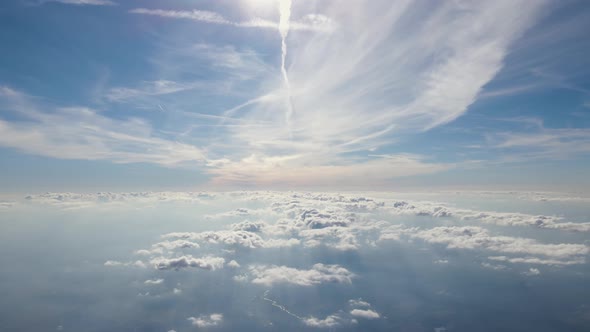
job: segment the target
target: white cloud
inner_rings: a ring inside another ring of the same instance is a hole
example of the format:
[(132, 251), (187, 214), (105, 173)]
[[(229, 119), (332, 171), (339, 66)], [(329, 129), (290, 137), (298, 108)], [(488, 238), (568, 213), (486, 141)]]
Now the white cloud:
[(169, 94), (194, 89), (198, 87), (198, 84), (184, 84), (172, 81), (163, 80), (144, 82), (143, 81), (140, 87), (132, 88), (121, 87), (111, 88), (105, 97), (110, 101), (123, 101), (140, 97), (149, 96), (155, 96)]
[[(239, 223), (233, 224), (230, 226), (232, 230), (237, 231), (245, 231), (250, 232), (257, 233), (261, 232), (266, 225), (266, 223), (262, 222), (256, 222), (244, 221)], [(237, 209), (240, 210), (245, 210), (243, 209)]]
[(494, 261), (508, 262), (515, 264), (524, 264), (547, 265), (561, 266), (568, 265), (576, 265), (585, 263), (585, 257), (578, 257), (566, 260), (550, 259), (534, 257), (514, 257), (512, 258), (504, 256), (491, 256), (487, 258)]
[(354, 274), (339, 265), (327, 265), (319, 263), (314, 265), (311, 270), (302, 270), (285, 266), (277, 266), (255, 265), (249, 267), (249, 271), (253, 278), (251, 282), (255, 284), (260, 284), (268, 286), (282, 283), (293, 284), (301, 286), (310, 286), (323, 283), (338, 283), (351, 284)]
[(205, 160), (205, 155), (201, 149), (192, 145), (160, 137), (146, 121), (137, 118), (113, 119), (102, 115), (99, 111), (84, 107), (62, 107), (41, 111), (32, 98), (10, 89), (13, 93), (0, 92), (0, 102), (5, 102), (9, 110), (23, 116), (23, 121), (8, 121), (0, 119), (0, 131), (4, 132), (0, 137), (0, 146), (16, 149), (25, 153), (63, 159), (108, 160), (117, 163), (145, 162), (170, 167), (186, 163), (194, 165)]
[[(529, 2), (497, 1), (493, 3), (438, 3), (426, 9), (409, 1), (396, 2), (393, 6), (390, 1), (374, 2), (349, 1), (345, 9), (336, 4), (322, 6), (323, 14), (341, 23), (331, 34), (320, 34), (310, 38), (294, 38), (288, 42), (290, 64), (287, 68), (290, 89), (281, 87), (265, 90), (258, 96), (253, 96), (238, 106), (242, 119), (272, 122), (273, 126), (258, 128), (229, 128), (227, 141), (245, 147), (238, 153), (225, 157), (229, 161), (210, 171), (216, 178), (215, 184), (255, 184), (261, 186), (307, 186), (332, 185), (353, 179), (364, 185), (383, 185), (383, 181), (395, 177), (439, 172), (453, 166), (428, 162), (419, 156), (396, 155), (391, 158), (374, 158), (367, 151), (393, 144), (399, 136), (426, 130), (452, 121), (463, 114), (476, 99), (480, 91), (500, 70), (511, 46), (540, 16), (544, 2)], [(281, 96), (277, 98), (261, 98), (268, 95)], [(515, 5), (521, 10), (512, 11)]]
[[(211, 68), (225, 68), (222, 82), (213, 83), (223, 87), (226, 77), (230, 82), (225, 91), (243, 91), (236, 104), (225, 111), (211, 109), (191, 116), (230, 119), (236, 124), (219, 123), (220, 130), (206, 139), (203, 147), (193, 145), (192, 130), (203, 123), (190, 123), (171, 138), (155, 131), (148, 122), (136, 119), (115, 120), (94, 110), (67, 109), (39, 112), (24, 122), (0, 120), (0, 145), (28, 153), (63, 159), (108, 160), (121, 163), (146, 162), (170, 167), (184, 165), (198, 166), (214, 178), (212, 185), (238, 186), (243, 184), (280, 187), (307, 186), (332, 186), (346, 182), (349, 186), (388, 186), (392, 178), (437, 173), (456, 166), (433, 161), (421, 155), (402, 153), (383, 155), (369, 152), (393, 145), (404, 135), (423, 131), (452, 121), (463, 114), (476, 101), (481, 90), (501, 70), (512, 45), (538, 20), (547, 1), (441, 2), (426, 7), (411, 1), (352, 1), (344, 7), (337, 3), (327, 3), (316, 7), (294, 2), (293, 19), (284, 14), (282, 24), (265, 18), (253, 17), (237, 20), (213, 11), (134, 8), (130, 13), (244, 28), (274, 28), (284, 36), (285, 45), (276, 45), (276, 51), (288, 56), (279, 68), (271, 69), (269, 56), (261, 57), (253, 50), (238, 50), (234, 46), (192, 45), (182, 50), (195, 59), (202, 53), (214, 63)], [(157, 73), (152, 79), (131, 87), (114, 87), (105, 94), (108, 101), (125, 101), (166, 95), (194, 89), (203, 85), (178, 79), (193, 67), (170, 59), (148, 59), (156, 63)], [(235, 78), (242, 75), (249, 78), (256, 77), (250, 89), (237, 89), (232, 86)], [(75, 4), (111, 4), (106, 0), (57, 0)], [(278, 84), (280, 70), (288, 80), (289, 90)], [(561, 132), (550, 132), (552, 145), (559, 141)], [(257, 68), (238, 75), (236, 68)], [(328, 32), (324, 33), (296, 33), (297, 31)], [(189, 98), (189, 106), (195, 105), (195, 98)], [(287, 97), (293, 102), (285, 103)]]
[(532, 226), (542, 228), (584, 232), (590, 231), (590, 222), (564, 222), (562, 217), (539, 215), (533, 215), (521, 213), (512, 213), (488, 211), (479, 211), (455, 208), (437, 203), (425, 201), (415, 202), (399, 201), (395, 201), (384, 208), (395, 214), (406, 215), (427, 216), (440, 218), (453, 217), (466, 221), (478, 221), (491, 224), (506, 226)]
[[(207, 199), (234, 200), (240, 204), (256, 204), (256, 209), (241, 208), (225, 213), (215, 214), (241, 218), (245, 221), (228, 225), (224, 230), (196, 232), (175, 232), (162, 235), (162, 240), (156, 243), (148, 250), (138, 250), (134, 253), (151, 257), (151, 264), (160, 269), (177, 269), (191, 267), (210, 269), (222, 268), (226, 259), (219, 257), (194, 258), (185, 252), (198, 247), (200, 252), (210, 255), (222, 254), (230, 256), (228, 266), (236, 268), (240, 265), (232, 259), (235, 254), (243, 250), (272, 250), (276, 248), (297, 247), (297, 251), (312, 248), (355, 251), (382, 246), (384, 241), (397, 241), (409, 245), (422, 241), (443, 246), (450, 250), (476, 250), (488, 255), (490, 262), (482, 262), (482, 267), (493, 269), (508, 268), (491, 262), (518, 264), (563, 266), (584, 264), (590, 249), (585, 243), (550, 243), (529, 238), (502, 235), (502, 228), (494, 228), (493, 232), (485, 228), (485, 224), (508, 226), (524, 226), (543, 227), (558, 230), (571, 230), (568, 223), (557, 217), (536, 216), (516, 213), (485, 212), (452, 208), (445, 204), (430, 202), (411, 202), (394, 199), (375, 200), (364, 195), (316, 193), (272, 192), (251, 192), (241, 191), (211, 195), (204, 193), (182, 195), (170, 193), (162, 195), (168, 199), (176, 197), (181, 201), (210, 197)], [(286, 283), (308, 286), (325, 282), (350, 283), (355, 275), (343, 266), (318, 264), (307, 270), (287, 266), (265, 265), (261, 262), (247, 267), (247, 273), (233, 277), (236, 281), (267, 285)], [(453, 223), (464, 221), (477, 221), (485, 223), (477, 226), (459, 226), (411, 227), (391, 221), (381, 220), (386, 214), (446, 218)], [(40, 198), (40, 202), (78, 200), (96, 202), (95, 198), (70, 194), (49, 194)], [(147, 195), (136, 195), (104, 196), (130, 198), (139, 197), (139, 201), (151, 203), (158, 193)], [(447, 264), (449, 259), (440, 259), (437, 254), (431, 259), (438, 264)], [(105, 265), (128, 266), (135, 263), (114, 261)], [(261, 220), (253, 222), (246, 219), (254, 215)], [(563, 228), (554, 225), (565, 225), (569, 227)], [(268, 223), (262, 220), (275, 220)]]
[(161, 248), (165, 249), (169, 251), (173, 251), (177, 249), (199, 248), (200, 247), (198, 243), (193, 242), (184, 240), (176, 240), (174, 241), (165, 241), (157, 243), (153, 245), (152, 246), (157, 253), (159, 248)]
[(130, 13), (148, 15), (160, 16), (164, 17), (177, 18), (190, 19), (209, 23), (226, 24), (231, 23), (217, 13), (209, 11), (195, 10), (189, 11), (171, 10), (151, 9), (141, 8), (137, 8), (129, 11)]
[[(258, 17), (247, 20), (238, 22), (229, 20), (222, 15), (216, 12), (200, 10), (190, 10), (192, 11), (180, 10), (148, 9), (144, 8), (136, 8), (129, 11), (131, 13), (136, 14), (156, 16), (177, 19), (187, 19), (205, 23), (225, 25), (229, 25), (237, 27), (250, 28), (262, 28), (279, 29), (279, 23)], [(299, 21), (295, 21), (291, 23), (292, 29), (304, 31), (319, 31), (330, 32), (335, 28), (336, 24), (327, 16), (319, 14), (307, 14)]]
[(195, 258), (190, 255), (173, 258), (158, 257), (150, 260), (150, 264), (152, 264), (156, 269), (161, 270), (169, 270), (171, 269), (178, 270), (191, 267), (203, 269), (208, 270), (214, 270), (222, 268), (225, 262), (224, 258), (218, 257), (211, 257)]
[(330, 315), (323, 319), (320, 319), (312, 316), (307, 318), (303, 318), (303, 323), (308, 326), (318, 328), (333, 328), (342, 325), (343, 321), (343, 320), (340, 316), (336, 315)]
[(540, 270), (536, 268), (530, 268), (529, 270), (523, 273), (524, 275), (529, 276), (536, 276), (541, 274)]
[(206, 315), (202, 315), (197, 318), (193, 317), (186, 318), (191, 322), (191, 324), (194, 326), (201, 328), (213, 327), (218, 326), (223, 322), (223, 314), (217, 313), (213, 313), (215, 314)]
[(380, 318), (380, 314), (370, 309), (362, 310), (364, 309), (354, 309), (350, 311), (351, 315), (356, 317), (368, 319), (375, 319)]
[(252, 232), (240, 231), (205, 231), (207, 232), (193, 233), (171, 233), (163, 235), (164, 238), (173, 238), (190, 239), (196, 241), (201, 241), (212, 244), (237, 245), (247, 248), (261, 248), (265, 246), (264, 240), (258, 235)]
[(163, 283), (164, 281), (164, 279), (154, 279), (152, 280), (148, 280), (144, 281), (144, 284), (149, 285), (158, 285)]
[(228, 264), (227, 262), (227, 266), (231, 268), (239, 268), (240, 266), (240, 265), (237, 261), (233, 260), (231, 260)]
[(479, 227), (465, 226), (467, 227), (437, 227), (430, 229), (418, 231), (410, 236), (421, 239), (429, 243), (444, 244), (450, 249), (477, 249), (516, 254), (540, 255), (556, 259), (567, 259), (587, 255), (590, 250), (585, 244), (570, 244), (566, 243), (556, 244), (547, 244), (541, 243), (532, 239), (504, 236), (495, 236), (490, 234), (486, 229)]
[(360, 299), (353, 299), (349, 300), (349, 305), (353, 307), (358, 307), (367, 308), (371, 306), (370, 303), (366, 302), (359, 298)]
[(243, 275), (237, 275), (233, 277), (234, 281), (239, 282), (247, 282), (249, 279), (247, 275), (245, 274), (241, 274)]
[(104, 264), (104, 266), (113, 267), (123, 267), (130, 266), (134, 267), (145, 268), (146, 264), (142, 261), (138, 260), (134, 262), (123, 262), (112, 260), (107, 260)]

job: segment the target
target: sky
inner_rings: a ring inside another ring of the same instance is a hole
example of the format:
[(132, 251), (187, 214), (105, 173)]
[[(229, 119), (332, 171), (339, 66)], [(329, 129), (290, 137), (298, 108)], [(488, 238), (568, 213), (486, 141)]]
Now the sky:
[(4, 194), (51, 191), (285, 189), (387, 190), (405, 188), (456, 188), (584, 191), (590, 183), (590, 87), (589, 56), (590, 5), (585, 1), (384, 1), (280, 0), (198, 1), (10, 0), (0, 3), (0, 120), (0, 186)]
[(132, 331), (153, 332), (226, 331), (400, 331), (431, 332), (474, 331), (590, 331), (590, 56), (590, 2), (581, 0), (439, 1), (382, 0), (1, 0), (0, 7), (0, 331)]

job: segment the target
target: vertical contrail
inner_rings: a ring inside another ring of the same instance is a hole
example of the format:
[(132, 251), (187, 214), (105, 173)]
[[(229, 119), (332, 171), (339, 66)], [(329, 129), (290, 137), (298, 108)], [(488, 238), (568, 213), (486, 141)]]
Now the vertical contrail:
[(290, 85), (285, 65), (287, 53), (287, 49), (286, 40), (290, 27), (290, 22), (291, 8), (292, 0), (279, 0), (279, 11), (280, 15), (279, 26), (279, 32), (281, 36), (281, 70), (287, 92), (287, 97), (288, 99), (287, 104), (286, 121), (289, 126), (291, 118), (293, 112), (293, 108), (291, 100), (291, 96)]

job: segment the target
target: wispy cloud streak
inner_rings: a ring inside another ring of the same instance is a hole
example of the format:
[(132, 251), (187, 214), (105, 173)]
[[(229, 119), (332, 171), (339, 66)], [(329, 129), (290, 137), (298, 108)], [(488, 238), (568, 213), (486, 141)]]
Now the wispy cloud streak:
[[(279, 23), (258, 17), (243, 21), (232, 21), (226, 18), (222, 15), (216, 12), (200, 10), (190, 10), (192, 11), (180, 10), (150, 9), (144, 8), (136, 8), (129, 11), (130, 13), (163, 17), (177, 19), (188, 19), (201, 22), (232, 26), (246, 28), (267, 28), (281, 30), (281, 23)], [(328, 32), (334, 29), (334, 22), (328, 18), (322, 15), (309, 15), (304, 17), (301, 21), (294, 22), (291, 26), (293, 29), (303, 31), (323, 31)], [(282, 0), (281, 1), (281, 8), (283, 7)]]

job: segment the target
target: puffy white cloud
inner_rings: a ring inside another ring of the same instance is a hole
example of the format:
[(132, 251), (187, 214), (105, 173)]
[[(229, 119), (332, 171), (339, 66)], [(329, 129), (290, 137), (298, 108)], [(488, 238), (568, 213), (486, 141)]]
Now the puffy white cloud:
[(223, 314), (217, 313), (213, 313), (215, 314), (206, 315), (202, 315), (198, 317), (191, 317), (187, 318), (191, 323), (194, 326), (201, 328), (213, 327), (218, 326), (223, 322)]
[(323, 319), (322, 319), (311, 316), (312, 317), (303, 318), (302, 320), (304, 324), (311, 327), (320, 328), (332, 328), (337, 327), (343, 324), (343, 318), (337, 315), (330, 315)]
[(338, 283), (351, 284), (354, 274), (339, 265), (327, 265), (319, 263), (313, 265), (312, 269), (305, 270), (284, 266), (278, 266), (254, 265), (249, 267), (249, 271), (253, 278), (251, 282), (255, 284), (260, 284), (270, 286), (282, 283), (299, 285), (300, 286), (310, 286), (325, 283)]
[(270, 238), (265, 240), (264, 247), (267, 248), (280, 248), (296, 246), (300, 244), (301, 242), (299, 239), (293, 238), (284, 239), (286, 238), (278, 238), (276, 239)]
[[(385, 198), (378, 200), (359, 194), (272, 192), (242, 192), (223, 193), (164, 194), (104, 195), (108, 200), (135, 199), (151, 202), (156, 197), (178, 197), (181, 201), (206, 199), (214, 205), (214, 199), (250, 202), (257, 208), (242, 208), (216, 214), (211, 216), (244, 218), (241, 222), (234, 223), (221, 230), (197, 232), (173, 232), (162, 235), (162, 240), (146, 250), (139, 250), (135, 253), (152, 257), (152, 263), (163, 269), (197, 267), (214, 269), (222, 267), (225, 261), (210, 265), (191, 256), (186, 256), (185, 249), (197, 249), (205, 255), (227, 255), (231, 257), (242, 250), (262, 250), (275, 248), (296, 247), (300, 250), (315, 247), (339, 250), (361, 250), (367, 247), (375, 248), (384, 245), (383, 241), (397, 241), (410, 245), (418, 240), (441, 245), (453, 250), (477, 250), (493, 252), (495, 256), (490, 255), (490, 261), (520, 264), (565, 266), (584, 263), (590, 250), (585, 243), (548, 243), (529, 238), (501, 235), (505, 231), (496, 228), (493, 233), (485, 228), (486, 224), (509, 226), (528, 226), (558, 229), (563, 225), (570, 231), (572, 226), (558, 217), (536, 216), (526, 214), (476, 211), (457, 208), (440, 203), (424, 201), (410, 201)], [(308, 285), (324, 282), (331, 278), (339, 282), (350, 282), (352, 274), (342, 266), (346, 273), (341, 274), (328, 271), (319, 264), (306, 271), (287, 266), (265, 265), (262, 261), (248, 267), (250, 272), (233, 277), (237, 281), (249, 281), (262, 284), (289, 283), (281, 275), (295, 276), (291, 284)], [(379, 219), (392, 214), (396, 216), (408, 215), (427, 218), (452, 218), (453, 223), (460, 221), (479, 221), (478, 226), (409, 227), (405, 225)], [(61, 201), (78, 200), (75, 195), (50, 194), (46, 199)], [(496, 268), (501, 265), (485, 263), (481, 267)], [(432, 260), (439, 264), (449, 263), (447, 259)], [(108, 265), (128, 266), (133, 263), (113, 263)], [(262, 220), (254, 221), (246, 220), (253, 215)], [(227, 266), (238, 267), (237, 263), (229, 262)]]
[(231, 211), (213, 214), (206, 215), (205, 218), (210, 219), (217, 219), (221, 218), (234, 217), (248, 216), (252, 213), (249, 209), (243, 208), (238, 208), (238, 209)]
[(587, 232), (590, 231), (590, 222), (581, 223), (573, 222), (564, 222), (563, 218), (554, 216), (534, 215), (519, 213), (493, 212), (491, 211), (478, 211), (454, 208), (437, 203), (425, 201), (418, 202), (396, 201), (384, 208), (395, 214), (404, 215), (428, 216), (437, 218), (448, 217), (454, 217), (460, 220), (471, 221), (477, 221), (492, 224), (506, 226), (532, 226), (540, 228), (557, 229), (561, 230)]
[(155, 244), (151, 246), (157, 251), (157, 249), (162, 248), (171, 251), (178, 249), (196, 248), (200, 247), (198, 243), (193, 242), (184, 240), (180, 239), (182, 240), (168, 241), (164, 241)]
[(527, 271), (522, 273), (525, 275), (530, 276), (536, 276), (541, 274), (540, 270), (536, 268), (531, 268)]
[(380, 314), (370, 309), (354, 309), (350, 311), (350, 315), (357, 317), (367, 319), (375, 319), (380, 318)]
[(247, 248), (260, 248), (264, 247), (264, 240), (257, 234), (245, 231), (224, 231), (215, 231), (175, 233), (171, 233), (163, 235), (164, 238), (174, 238), (189, 239), (195, 241), (201, 241), (212, 244), (238, 245)]
[(240, 265), (237, 261), (233, 260), (232, 260), (226, 264), (228, 265), (226, 266), (233, 268), (239, 268), (240, 266)]
[(169, 270), (171, 269), (178, 270), (191, 267), (209, 270), (214, 270), (219, 269), (223, 267), (226, 259), (219, 257), (211, 257), (195, 258), (190, 255), (172, 258), (158, 257), (151, 260), (150, 262), (156, 269), (161, 270)]
[(467, 226), (463, 227), (437, 227), (430, 229), (418, 231), (410, 236), (421, 239), (430, 243), (444, 244), (451, 249), (481, 249), (499, 252), (518, 254), (539, 255), (555, 258), (566, 259), (572, 257), (585, 255), (589, 253), (590, 249), (585, 244), (570, 244), (566, 243), (558, 244), (544, 244), (532, 239), (503, 236), (493, 236), (485, 229), (480, 227)]
[[(176, 238), (202, 242), (210, 244), (216, 244), (228, 246), (239, 246), (252, 249), (259, 248), (270, 248), (289, 247), (300, 244), (300, 240), (293, 238), (264, 238), (258, 233), (269, 225), (261, 222), (254, 223), (246, 221), (241, 223), (231, 225), (232, 230), (209, 231), (201, 232), (179, 232), (169, 233), (162, 236), (164, 238)], [(242, 229), (249, 229), (250, 231)]]

